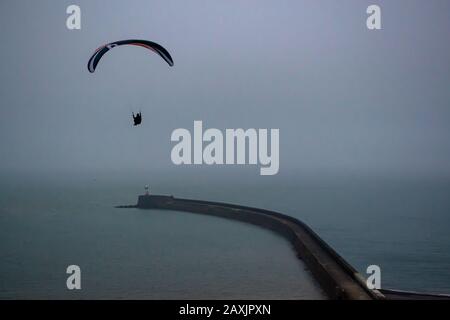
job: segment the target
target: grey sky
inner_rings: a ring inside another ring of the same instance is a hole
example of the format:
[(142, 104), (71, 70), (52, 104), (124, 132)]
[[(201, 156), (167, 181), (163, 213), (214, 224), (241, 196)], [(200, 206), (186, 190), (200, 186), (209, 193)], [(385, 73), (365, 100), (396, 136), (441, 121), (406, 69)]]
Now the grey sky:
[[(322, 1), (277, 0), (175, 1), (4, 1), (0, 2), (0, 30), (2, 42), (0, 53), (0, 162), (2, 170), (26, 169), (30, 171), (69, 170), (135, 170), (180, 172), (192, 169), (174, 166), (170, 159), (170, 133), (178, 127), (192, 129), (194, 120), (203, 120), (205, 127), (226, 128), (280, 128), (280, 175), (305, 172), (360, 172), (450, 175), (450, 30), (450, 1), (379, 1)], [(140, 48), (122, 48), (106, 55), (93, 75), (88, 72), (86, 64), (91, 53), (103, 43), (128, 38), (141, 38), (159, 42), (171, 52), (176, 66), (170, 68), (159, 58)], [(382, 9), (382, 31), (369, 31), (366, 27), (366, 9), (369, 4), (379, 4)], [(82, 31), (66, 30), (66, 6), (77, 3), (82, 9)], [(143, 111), (144, 124), (137, 128), (131, 127), (130, 112)], [(256, 166), (243, 169), (258, 175)], [(221, 168), (206, 168), (209, 173), (220, 172)]]

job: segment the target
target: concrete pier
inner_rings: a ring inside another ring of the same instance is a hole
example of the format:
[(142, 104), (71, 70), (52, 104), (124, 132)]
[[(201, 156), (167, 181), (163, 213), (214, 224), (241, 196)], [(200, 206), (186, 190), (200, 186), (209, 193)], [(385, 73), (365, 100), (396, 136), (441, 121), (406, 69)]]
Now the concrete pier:
[(175, 198), (171, 196), (153, 195), (141, 195), (136, 206), (120, 206), (121, 208), (160, 209), (189, 212), (199, 214), (203, 214), (246, 222), (271, 230), (281, 235), (291, 242), (298, 257), (303, 260), (329, 298), (333, 299), (366, 300), (382, 299), (386, 297), (378, 291), (368, 289), (362, 276), (329, 246), (313, 231), (307, 225), (296, 219), (283, 214), (267, 210), (225, 203)]
[(303, 260), (325, 292), (330, 299), (361, 300), (450, 300), (450, 294), (436, 294), (404, 291), (391, 289), (371, 290), (366, 286), (365, 279), (348, 263), (311, 229), (298, 219), (276, 212), (263, 209), (225, 203), (177, 198), (170, 196), (148, 194), (139, 196), (137, 205), (116, 206), (120, 208), (163, 209), (201, 214), (236, 220), (252, 224), (274, 231), (290, 241), (299, 258)]

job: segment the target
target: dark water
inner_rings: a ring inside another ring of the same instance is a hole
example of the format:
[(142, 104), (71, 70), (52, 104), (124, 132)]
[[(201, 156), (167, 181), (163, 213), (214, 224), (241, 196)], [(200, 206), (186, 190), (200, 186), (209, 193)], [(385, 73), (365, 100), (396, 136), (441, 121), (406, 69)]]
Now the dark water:
[[(114, 209), (114, 205), (135, 202), (138, 190), (126, 183), (116, 184), (103, 180), (98, 181), (77, 179), (70, 181), (14, 181), (2, 186), (0, 200), (0, 298), (43, 298), (188, 299), (323, 299), (322, 293), (301, 261), (296, 258), (288, 242), (271, 232), (249, 225), (224, 219), (179, 212), (130, 209)], [(66, 290), (66, 267), (72, 264), (79, 265), (82, 271), (82, 290), (78, 292)]]
[[(177, 212), (113, 209), (113, 205), (135, 203), (137, 194), (141, 193), (143, 184), (150, 180), (155, 193), (173, 194), (177, 196), (230, 202), (272, 209), (297, 217), (307, 223), (348, 261), (363, 274), (368, 265), (376, 264), (382, 268), (382, 287), (445, 293), (450, 292), (450, 183), (446, 181), (402, 181), (367, 179), (281, 179), (269, 182), (262, 180), (233, 184), (231, 179), (216, 181), (204, 178), (189, 179), (109, 176), (81, 176), (75, 177), (20, 178), (9, 176), (2, 179), (0, 194), (0, 298), (232, 298), (315, 299), (324, 297), (285, 239), (257, 227), (217, 218)], [(70, 264), (78, 264), (82, 270), (82, 291), (70, 293), (65, 286), (65, 268)]]

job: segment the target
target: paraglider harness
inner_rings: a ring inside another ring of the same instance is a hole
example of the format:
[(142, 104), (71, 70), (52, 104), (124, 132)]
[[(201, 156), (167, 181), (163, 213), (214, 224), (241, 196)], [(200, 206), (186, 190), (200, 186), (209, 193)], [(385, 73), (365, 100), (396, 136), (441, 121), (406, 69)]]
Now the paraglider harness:
[(134, 126), (140, 125), (142, 121), (142, 119), (141, 112), (137, 113), (135, 117), (134, 113), (134, 111), (132, 114), (134, 122)]

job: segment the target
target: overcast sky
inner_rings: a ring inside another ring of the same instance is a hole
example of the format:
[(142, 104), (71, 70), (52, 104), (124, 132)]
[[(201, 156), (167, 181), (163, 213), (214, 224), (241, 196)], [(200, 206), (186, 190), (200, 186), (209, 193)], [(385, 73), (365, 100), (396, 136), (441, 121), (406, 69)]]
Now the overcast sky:
[[(50, 170), (135, 170), (180, 172), (189, 168), (175, 168), (170, 159), (170, 135), (175, 128), (192, 129), (194, 120), (203, 120), (205, 128), (280, 128), (280, 175), (310, 171), (394, 173), (437, 175), (450, 175), (450, 1), (384, 1), (264, 0), (190, 1), (10, 1), (2, 0), (0, 4), (0, 30), (2, 43), (0, 53), (0, 170), (25, 170), (46, 172)], [(124, 47), (110, 52), (103, 58), (93, 75), (85, 68), (89, 57), (97, 47), (108, 42), (128, 38), (141, 38), (158, 42), (171, 52), (175, 65), (172, 69), (157, 56), (137, 47)], [(382, 31), (369, 31), (366, 27), (366, 9), (369, 4), (379, 4), (382, 9)], [(77, 3), (82, 9), (82, 30), (69, 31), (66, 27), (66, 6)], [(132, 128), (131, 111), (143, 112), (143, 125)], [(244, 168), (259, 175), (259, 168)]]

